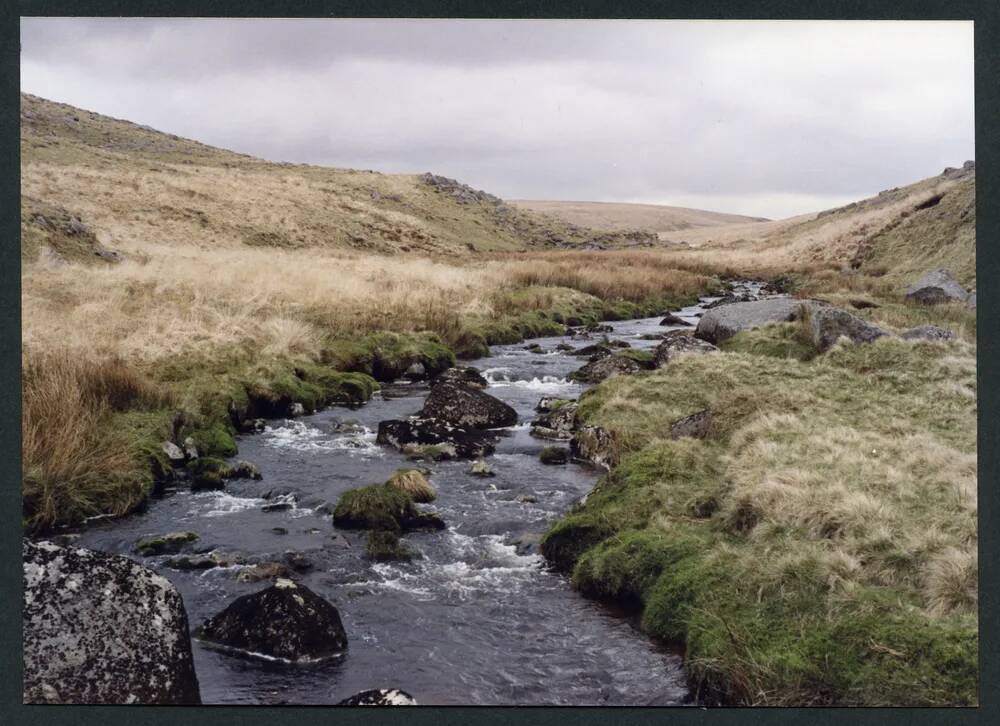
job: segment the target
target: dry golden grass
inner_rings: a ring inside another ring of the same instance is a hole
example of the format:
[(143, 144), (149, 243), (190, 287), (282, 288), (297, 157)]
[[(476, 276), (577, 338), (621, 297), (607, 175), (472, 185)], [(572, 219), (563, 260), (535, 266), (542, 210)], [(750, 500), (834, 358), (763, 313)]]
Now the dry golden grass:
[(436, 497), (436, 492), (422, 471), (414, 469), (399, 469), (389, 479), (386, 484), (407, 494), (416, 502), (424, 503), (433, 501)]
[(519, 208), (550, 215), (569, 223), (594, 229), (619, 231), (642, 230), (654, 232), (663, 237), (675, 232), (757, 222), (762, 220), (747, 216), (665, 205), (568, 201), (511, 200), (512, 204)]
[(133, 442), (124, 429), (109, 425), (113, 413), (137, 406), (154, 406), (164, 402), (161, 395), (120, 361), (112, 359), (100, 362), (81, 358), (76, 352), (60, 351), (24, 359), (22, 378), (22, 456), (24, 476), (24, 508), (30, 515), (25, 524), (30, 529), (48, 526), (58, 521), (75, 521), (97, 514), (122, 514), (132, 509), (146, 496), (149, 471), (133, 454)]

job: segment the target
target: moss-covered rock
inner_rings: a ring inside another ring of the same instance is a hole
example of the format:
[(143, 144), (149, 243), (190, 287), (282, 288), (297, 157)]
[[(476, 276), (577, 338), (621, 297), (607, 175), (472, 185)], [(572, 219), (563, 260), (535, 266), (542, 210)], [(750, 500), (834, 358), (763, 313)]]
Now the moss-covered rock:
[(145, 538), (140, 540), (136, 545), (136, 551), (143, 556), (154, 556), (164, 554), (176, 554), (186, 545), (199, 539), (198, 534), (188, 531), (174, 532)]
[(222, 460), (214, 457), (202, 456), (187, 463), (186, 469), (189, 476), (192, 490), (220, 489), (224, 488), (226, 475), (230, 467)]
[(367, 536), (366, 545), (366, 554), (368, 558), (378, 562), (395, 561), (409, 562), (419, 555), (399, 540), (399, 536), (394, 532), (383, 530), (371, 530)]
[(436, 497), (436, 492), (424, 473), (418, 469), (399, 469), (386, 482), (387, 486), (396, 488), (410, 496), (414, 502), (425, 503), (433, 501)]

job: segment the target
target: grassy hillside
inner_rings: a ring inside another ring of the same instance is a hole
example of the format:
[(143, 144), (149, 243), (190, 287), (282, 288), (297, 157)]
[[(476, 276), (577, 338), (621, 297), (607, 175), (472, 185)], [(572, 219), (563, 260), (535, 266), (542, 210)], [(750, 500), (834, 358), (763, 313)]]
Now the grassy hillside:
[(595, 229), (615, 231), (646, 230), (654, 233), (664, 240), (669, 233), (701, 228), (768, 221), (760, 218), (663, 205), (566, 201), (512, 200), (511, 204), (520, 209), (547, 214), (574, 225)]
[[(146, 244), (217, 247), (324, 248), (393, 253), (449, 254), (534, 248), (573, 247), (598, 242), (604, 246), (635, 243), (623, 236), (577, 228), (545, 216), (517, 210), (496, 197), (434, 175), (398, 175), (296, 164), (273, 163), (209, 146), (88, 111), (21, 94), (22, 222), (25, 254), (32, 259), (42, 247), (50, 247), (61, 255), (93, 257), (95, 243), (123, 253), (140, 253)], [(84, 240), (57, 220), (75, 218), (77, 227), (91, 231), (96, 238)]]
[(692, 231), (687, 237), (702, 244), (697, 250), (688, 253), (693, 259), (712, 260), (722, 257), (735, 266), (765, 267), (774, 270), (800, 269), (813, 271), (850, 269), (875, 276), (888, 275), (897, 281), (913, 278), (934, 267), (948, 267), (966, 287), (975, 287), (975, 167), (971, 162), (960, 169), (954, 169), (910, 185), (885, 191), (874, 197), (831, 210), (777, 222), (736, 225)]

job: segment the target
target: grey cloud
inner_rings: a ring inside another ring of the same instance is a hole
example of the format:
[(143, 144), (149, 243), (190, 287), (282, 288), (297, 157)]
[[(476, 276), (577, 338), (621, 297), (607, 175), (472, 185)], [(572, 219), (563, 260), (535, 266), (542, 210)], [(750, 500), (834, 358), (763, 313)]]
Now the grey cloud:
[(962, 23), (739, 23), (451, 21), (309, 21), (29, 19), (22, 21), (22, 83), (24, 90), (264, 158), (405, 172), (433, 170), (511, 198), (584, 199), (678, 203), (774, 217), (810, 211), (801, 205), (834, 204), (927, 176), (974, 156), (971, 25)]

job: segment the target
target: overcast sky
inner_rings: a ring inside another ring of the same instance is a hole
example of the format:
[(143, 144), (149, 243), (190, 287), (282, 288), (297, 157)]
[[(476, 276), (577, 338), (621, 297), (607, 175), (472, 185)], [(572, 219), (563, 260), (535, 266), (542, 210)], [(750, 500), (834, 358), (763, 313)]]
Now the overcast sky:
[(776, 218), (830, 207), (935, 174), (974, 157), (973, 31), (967, 22), (778, 22), (69, 19), (22, 20), (22, 90), (215, 145), (269, 159), (397, 172), (434, 171), (508, 198), (626, 201), (672, 204)]

